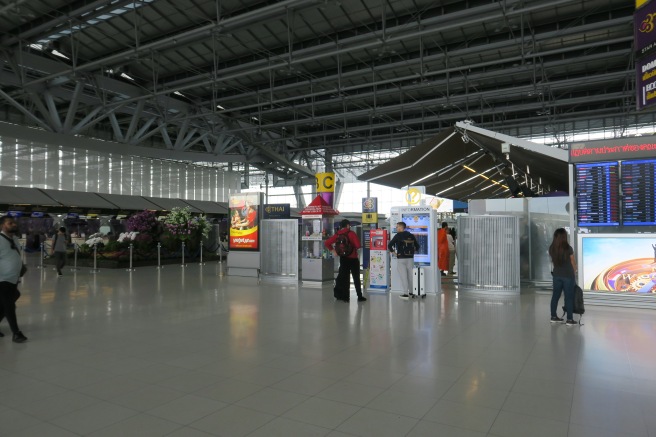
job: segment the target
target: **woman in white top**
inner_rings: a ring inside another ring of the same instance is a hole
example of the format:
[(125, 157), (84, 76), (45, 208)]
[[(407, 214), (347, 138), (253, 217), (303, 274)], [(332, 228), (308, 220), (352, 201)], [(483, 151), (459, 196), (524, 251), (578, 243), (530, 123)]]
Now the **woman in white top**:
[(454, 276), (454, 269), (456, 254), (455, 238), (454, 237), (455, 231), (453, 228), (447, 233), (447, 237), (449, 252), (449, 273)]

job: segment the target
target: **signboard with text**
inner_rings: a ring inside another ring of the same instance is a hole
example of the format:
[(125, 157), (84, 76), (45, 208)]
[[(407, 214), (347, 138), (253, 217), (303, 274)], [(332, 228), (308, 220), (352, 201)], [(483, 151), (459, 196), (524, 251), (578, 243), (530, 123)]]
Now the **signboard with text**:
[(263, 208), (263, 219), (289, 219), (291, 216), (291, 211), (290, 204), (265, 204)]
[(656, 154), (656, 136), (646, 136), (644, 137), (622, 138), (607, 140), (573, 143), (569, 147), (570, 163), (596, 162), (645, 158), (653, 158)]
[(636, 86), (637, 96), (636, 101), (637, 109), (640, 110), (653, 105), (656, 103), (656, 52), (636, 61)]

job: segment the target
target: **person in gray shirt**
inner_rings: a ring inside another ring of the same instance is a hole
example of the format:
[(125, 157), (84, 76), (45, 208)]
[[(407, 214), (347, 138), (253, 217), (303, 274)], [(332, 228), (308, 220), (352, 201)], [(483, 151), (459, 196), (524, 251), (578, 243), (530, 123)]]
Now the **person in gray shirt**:
[[(22, 343), (27, 341), (27, 337), (21, 332), (18, 326), (16, 314), (16, 307), (15, 302), (20, 296), (17, 286), (20, 278), (24, 272), (24, 267), (21, 254), (19, 247), (19, 241), (15, 235), (18, 229), (17, 225), (13, 218), (8, 216), (4, 216), (0, 218), (0, 323), (5, 316), (13, 334), (13, 341), (17, 343)], [(0, 337), (4, 335), (0, 332)]]

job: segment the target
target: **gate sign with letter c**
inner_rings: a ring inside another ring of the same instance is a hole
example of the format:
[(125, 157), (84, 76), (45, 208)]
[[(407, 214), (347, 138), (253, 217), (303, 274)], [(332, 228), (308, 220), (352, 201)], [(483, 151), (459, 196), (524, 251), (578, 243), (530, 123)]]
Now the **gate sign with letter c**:
[(330, 192), (330, 193), (334, 192), (335, 182), (335, 175), (331, 172), (326, 173), (316, 173), (316, 181), (317, 185), (316, 188), (318, 193), (326, 192)]

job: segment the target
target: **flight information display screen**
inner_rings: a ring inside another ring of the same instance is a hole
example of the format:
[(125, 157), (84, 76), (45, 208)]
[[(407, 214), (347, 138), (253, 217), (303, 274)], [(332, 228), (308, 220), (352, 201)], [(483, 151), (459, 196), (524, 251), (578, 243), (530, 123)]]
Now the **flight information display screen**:
[(576, 165), (576, 189), (578, 221), (578, 225), (586, 227), (593, 226), (619, 226), (620, 218), (619, 185), (619, 162), (605, 162), (603, 163), (580, 164)]
[(625, 161), (621, 163), (621, 183), (623, 196), (622, 213), (622, 223), (627, 226), (656, 225), (656, 204), (655, 200), (656, 178), (656, 160), (645, 160)]

